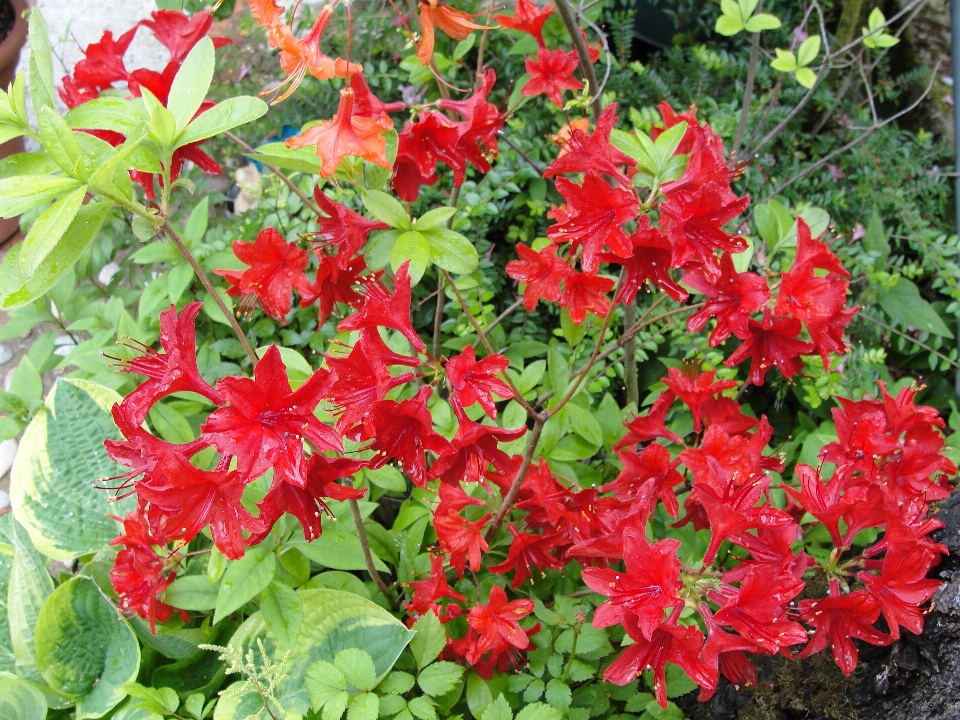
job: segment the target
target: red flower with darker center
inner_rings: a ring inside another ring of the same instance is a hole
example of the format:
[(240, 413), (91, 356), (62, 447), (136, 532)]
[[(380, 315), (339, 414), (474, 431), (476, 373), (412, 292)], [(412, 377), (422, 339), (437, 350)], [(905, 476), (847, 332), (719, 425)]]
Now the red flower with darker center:
[(562, 90), (578, 90), (584, 87), (582, 83), (574, 78), (573, 74), (578, 66), (579, 60), (575, 51), (565, 51), (561, 49), (550, 50), (542, 46), (538, 48), (536, 60), (528, 57), (525, 61), (527, 73), (531, 76), (520, 92), (526, 96), (536, 96), (544, 93), (558, 107), (563, 107)]

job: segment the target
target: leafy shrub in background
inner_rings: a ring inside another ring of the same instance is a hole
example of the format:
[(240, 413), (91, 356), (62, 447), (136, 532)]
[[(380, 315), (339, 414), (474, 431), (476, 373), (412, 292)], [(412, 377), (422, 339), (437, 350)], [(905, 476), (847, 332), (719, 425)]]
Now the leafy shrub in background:
[[(790, 204), (766, 194), (770, 163), (731, 163), (725, 153), (791, 143), (785, 129), (815, 97), (841, 55), (812, 11), (800, 19), (813, 35), (772, 52), (772, 74), (759, 60), (759, 37), (783, 23), (751, 2), (722, 3), (717, 32), (753, 34), (746, 89), (722, 80), (705, 116), (676, 100), (691, 65), (722, 79), (740, 74), (737, 56), (701, 48), (674, 51), (644, 66), (615, 56), (597, 25), (599, 11), (518, 3), (511, 14), (423, 1), (409, 16), (330, 5), (292, 18), (271, 0), (254, 0), (249, 9), (286, 76), (266, 92), (277, 102), (292, 102), (308, 74), (339, 89), (339, 102), (292, 137), (253, 148), (231, 131), (266, 114), (266, 104), (242, 93), (207, 102), (220, 41), (207, 38), (212, 15), (165, 9), (118, 39), (105, 35), (57, 89), (70, 112), (56, 114), (50, 47), (39, 13), (31, 16), (30, 93), (39, 128), (28, 125), (23, 75), (4, 97), (3, 123), (41, 146), (0, 168), (0, 214), (31, 216), (30, 231), (0, 265), (8, 337), (47, 321), (61, 327), (39, 337), (2, 397), (6, 435), (23, 433), (12, 479), (13, 514), (3, 517), (7, 626), (0, 628), (4, 696), (20, 717), (281, 717), (532, 720), (679, 716), (669, 699), (696, 689), (707, 700), (721, 681), (756, 683), (751, 656), (830, 651), (844, 674), (857, 667), (857, 640), (883, 646), (923, 628), (922, 607), (940, 584), (925, 577), (944, 549), (931, 540), (930, 503), (947, 497), (955, 470), (936, 409), (917, 404), (918, 385), (889, 375), (883, 349), (849, 343), (858, 308), (846, 305), (850, 288), (876, 327), (930, 352), (942, 374), (957, 355), (933, 338), (953, 337), (921, 279), (929, 266), (897, 254), (875, 209), (860, 244), (836, 242), (810, 180), (828, 157), (778, 175), (777, 184), (812, 196)], [(263, 167), (255, 209), (210, 221), (218, 202), (184, 160), (211, 174), (222, 168), (207, 151), (232, 141)], [(127, 68), (124, 53), (144, 27), (171, 51), (163, 72)], [(881, 54), (896, 42), (886, 18), (872, 16), (854, 50)], [(401, 25), (375, 48), (403, 55), (386, 62), (357, 52), (393, 16)], [(755, 90), (765, 107), (753, 130), (777, 123), (766, 137), (746, 137)], [(42, 378), (61, 358), (73, 371), (44, 396)], [(861, 142), (898, 143), (877, 115)], [(856, 223), (856, 210), (832, 194), (830, 212)], [(43, 557), (71, 564), (55, 583)], [(948, 259), (953, 245), (927, 235), (924, 241)], [(798, 87), (796, 111), (776, 104)]]

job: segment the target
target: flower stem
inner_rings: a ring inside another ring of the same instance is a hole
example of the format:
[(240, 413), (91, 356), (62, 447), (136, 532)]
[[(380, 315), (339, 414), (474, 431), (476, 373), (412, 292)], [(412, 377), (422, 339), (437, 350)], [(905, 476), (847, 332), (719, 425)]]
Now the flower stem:
[(485, 536), (488, 543), (493, 541), (501, 527), (508, 512), (513, 506), (524, 478), (532, 462), (537, 445), (544, 426), (548, 418), (538, 413), (535, 417), (534, 427), (531, 432), (519, 467), (516, 476), (503, 501), (492, 523)]
[(230, 324), (246, 354), (255, 366), (259, 359), (239, 325), (232, 311), (218, 294), (209, 277), (201, 267), (198, 262), (168, 222), (164, 222), (163, 231), (174, 244), (200, 279), (201, 283), (214, 300)]
[(590, 103), (591, 109), (595, 117), (599, 117), (602, 110), (600, 103), (600, 96), (597, 92), (599, 87), (596, 75), (584, 37), (581, 33), (580, 27), (576, 13), (567, 0), (556, 0), (556, 6), (559, 14), (570, 36), (579, 59), (580, 69), (589, 86), (589, 92), (594, 93)]
[[(631, 335), (624, 346), (624, 376), (627, 401), (636, 411), (639, 407), (639, 398), (638, 375), (636, 357), (636, 335)], [(632, 327), (636, 322), (636, 306), (635, 301), (626, 304), (624, 310), (624, 329)]]
[(358, 502), (353, 498), (348, 501), (369, 575), (382, 594), (387, 598), (392, 610), (397, 611), (399, 606), (397, 600), (381, 577), (374, 563), (370, 548), (368, 539), (359, 508)]

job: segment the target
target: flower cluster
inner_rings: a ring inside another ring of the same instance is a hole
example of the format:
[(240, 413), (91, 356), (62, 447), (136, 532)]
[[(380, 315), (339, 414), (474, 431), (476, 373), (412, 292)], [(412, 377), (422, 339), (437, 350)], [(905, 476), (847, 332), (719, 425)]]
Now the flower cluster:
[[(84, 51), (84, 59), (77, 63), (72, 74), (63, 78), (59, 94), (66, 106), (71, 109), (102, 96), (106, 92), (118, 89), (117, 83), (125, 84), (131, 97), (142, 97), (145, 90), (166, 107), (173, 82), (186, 57), (198, 42), (207, 35), (213, 22), (213, 16), (206, 12), (198, 12), (191, 17), (181, 12), (169, 10), (159, 10), (152, 13), (150, 20), (144, 20), (115, 39), (110, 31), (105, 31), (100, 41), (90, 44)], [(124, 57), (141, 25), (150, 30), (154, 36), (170, 53), (170, 58), (162, 71), (143, 68), (128, 70), (125, 64)], [(192, 162), (207, 173), (220, 174), (222, 170), (219, 164), (200, 148), (204, 140), (177, 148), (168, 167), (171, 182), (178, 178), (186, 161)], [(122, 132), (90, 127), (84, 131), (116, 147), (122, 144), (127, 138)], [(142, 186), (148, 198), (154, 198), (154, 178), (160, 176), (141, 170), (133, 170), (130, 177)], [(224, 38), (212, 38), (215, 48), (231, 42)], [(197, 111), (198, 115), (212, 107), (213, 102), (205, 101)]]

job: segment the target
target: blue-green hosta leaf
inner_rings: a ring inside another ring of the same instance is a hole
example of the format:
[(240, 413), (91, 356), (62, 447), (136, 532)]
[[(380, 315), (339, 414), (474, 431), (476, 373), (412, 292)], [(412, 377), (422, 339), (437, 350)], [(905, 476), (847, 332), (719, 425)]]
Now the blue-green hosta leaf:
[(34, 643), (34, 633), (37, 619), (46, 600), (54, 590), (54, 583), (46, 569), (43, 559), (34, 547), (26, 531), (15, 520), (10, 527), (14, 554), (7, 593), (7, 615), (17, 673), (31, 682), (44, 682), (37, 667)]
[[(387, 674), (414, 634), (388, 612), (374, 603), (351, 593), (325, 589), (312, 589), (297, 591), (303, 606), (302, 629), (287, 659), (287, 674), (278, 689), (278, 697), (287, 711), (306, 714), (311, 706), (305, 680), (307, 668), (320, 660), (333, 663), (338, 653), (349, 648), (363, 649), (372, 658), (376, 674), (374, 685)], [(278, 662), (286, 652), (269, 633), (261, 612), (257, 612), (247, 619), (230, 641), (230, 645), (246, 652), (252, 648), (256, 659), (260, 657), (257, 640), (262, 640), (267, 654)]]
[(133, 509), (134, 501), (132, 497), (109, 505), (110, 492), (93, 487), (93, 481), (122, 473), (125, 469), (108, 459), (103, 443), (104, 439), (121, 439), (108, 409), (122, 398), (114, 391), (89, 381), (59, 379), (25, 432), (11, 474), (11, 495), (15, 516), (27, 531), (38, 550), (49, 557), (62, 561), (97, 552), (117, 535), (118, 524), (107, 514), (122, 516)]
[[(16, 665), (12, 639), (9, 626), (8, 611), (8, 593), (14, 557), (12, 544), (4, 543), (4, 547), (0, 551), (0, 672), (15, 673)], [(12, 517), (8, 517), (7, 523), (12, 522)]]
[(19, 678), (2, 678), (0, 682), (0, 720), (44, 720), (47, 714), (47, 705), (43, 694), (31, 684)]
[(44, 678), (54, 690), (67, 697), (77, 699), (77, 719), (100, 717), (121, 702), (127, 694), (121, 686), (136, 679), (139, 668), (140, 652), (134, 633), (91, 579), (77, 577), (60, 586), (50, 595), (38, 617), (35, 640), (38, 666)]
[(289, 586), (274, 580), (261, 593), (260, 597), (261, 611), (268, 629), (283, 647), (290, 648), (294, 646), (302, 627), (303, 615), (303, 608), (299, 595)]

